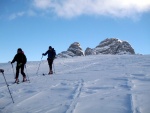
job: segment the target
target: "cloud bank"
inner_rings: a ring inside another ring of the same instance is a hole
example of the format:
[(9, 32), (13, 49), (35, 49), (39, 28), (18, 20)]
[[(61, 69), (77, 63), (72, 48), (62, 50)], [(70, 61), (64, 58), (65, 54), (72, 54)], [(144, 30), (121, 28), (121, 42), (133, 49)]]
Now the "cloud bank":
[(150, 12), (150, 0), (33, 0), (33, 4), (34, 8), (39, 10), (52, 12), (56, 14), (57, 16), (67, 18), (71, 18), (83, 15), (94, 15), (99, 16), (103, 15), (108, 16), (118, 17), (120, 18), (127, 17), (131, 18), (137, 15), (137, 14), (141, 14), (146, 12)]

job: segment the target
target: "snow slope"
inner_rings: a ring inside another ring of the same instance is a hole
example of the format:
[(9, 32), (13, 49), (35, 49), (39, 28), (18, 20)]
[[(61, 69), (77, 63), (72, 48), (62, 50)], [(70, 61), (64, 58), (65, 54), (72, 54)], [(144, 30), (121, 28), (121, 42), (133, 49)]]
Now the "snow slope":
[[(14, 81), (14, 77), (13, 70), (10, 64), (6, 63), (1, 63), (0, 68), (5, 70), (5, 76), (9, 85), (12, 95), (14, 99), (15, 103), (13, 104), (3, 77), (0, 73), (0, 113), (150, 113), (150, 56), (148, 55), (96, 55), (94, 56), (77, 57), (71, 58), (63, 59), (56, 59), (54, 62), (55, 70), (55, 74), (51, 75), (47, 75), (43, 76), (42, 73), (48, 73), (48, 68), (47, 61), (42, 61), (39, 70), (38, 75), (36, 75), (37, 70), (40, 62), (28, 62), (25, 71), (30, 79), (30, 84), (29, 82), (17, 84), (12, 84)], [(20, 75), (20, 82), (22, 79), (22, 75)]]

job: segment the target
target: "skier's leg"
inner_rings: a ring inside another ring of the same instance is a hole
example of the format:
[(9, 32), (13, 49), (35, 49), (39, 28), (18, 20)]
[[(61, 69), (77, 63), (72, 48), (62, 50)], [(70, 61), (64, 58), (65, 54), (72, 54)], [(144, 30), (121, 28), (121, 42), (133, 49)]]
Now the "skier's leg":
[(24, 72), (24, 65), (22, 65), (21, 68), (21, 73), (23, 77), (23, 82), (26, 81), (26, 74)]
[(53, 73), (52, 69), (52, 65), (53, 61), (52, 59), (48, 59), (49, 70), (49, 74), (52, 74)]
[(51, 58), (50, 63), (50, 74), (53, 74), (52, 68), (53, 60)]
[(47, 74), (50, 74), (50, 60), (51, 59), (47, 58), (49, 69), (49, 73)]
[(17, 79), (15, 81), (16, 83), (19, 82), (19, 78), (18, 80), (19, 75), (19, 71), (20, 67), (18, 66), (16, 66), (16, 75), (15, 79)]

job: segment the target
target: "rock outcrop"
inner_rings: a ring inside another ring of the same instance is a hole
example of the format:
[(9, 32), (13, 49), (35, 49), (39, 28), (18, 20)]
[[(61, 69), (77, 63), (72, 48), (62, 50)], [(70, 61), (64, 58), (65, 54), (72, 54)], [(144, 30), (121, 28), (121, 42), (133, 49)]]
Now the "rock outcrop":
[(58, 54), (57, 57), (60, 57), (63, 58), (61, 57), (65, 58), (77, 56), (84, 56), (84, 53), (81, 47), (80, 48), (80, 43), (76, 42), (72, 43), (74, 44), (71, 44), (67, 51), (64, 51)]
[(116, 55), (116, 54), (120, 55), (125, 54), (135, 54), (134, 50), (128, 42), (120, 40), (116, 38), (108, 38), (104, 40), (105, 41), (100, 42), (100, 44), (93, 49), (89, 48), (88, 47), (85, 51), (85, 55), (101, 54), (111, 54)]

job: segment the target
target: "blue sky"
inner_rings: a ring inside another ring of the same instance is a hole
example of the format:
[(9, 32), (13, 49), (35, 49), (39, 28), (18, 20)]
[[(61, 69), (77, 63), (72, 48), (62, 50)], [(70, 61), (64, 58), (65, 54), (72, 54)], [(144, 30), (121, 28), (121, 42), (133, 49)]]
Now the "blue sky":
[[(135, 50), (136, 53), (146, 54), (150, 54), (150, 31), (149, 33), (150, 25), (150, 1), (146, 0), (143, 2), (140, 0), (77, 0), (16, 0), (0, 0), (0, 56), (0, 63), (11, 61), (16, 53), (16, 51), (19, 47), (23, 49), (29, 61), (37, 61), (41, 59), (42, 53), (48, 49), (48, 45), (54, 47), (57, 53), (67, 50), (70, 45), (74, 42), (79, 42), (84, 51), (87, 47), (94, 48), (102, 41), (107, 38), (117, 38), (123, 40), (128, 41)], [(46, 57), (42, 58), (46, 60)]]

